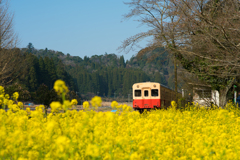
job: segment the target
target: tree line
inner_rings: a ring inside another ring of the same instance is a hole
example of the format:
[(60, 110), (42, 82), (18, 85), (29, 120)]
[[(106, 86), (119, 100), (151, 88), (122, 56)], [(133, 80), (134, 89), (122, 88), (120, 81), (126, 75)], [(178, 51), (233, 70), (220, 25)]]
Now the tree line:
[[(157, 64), (159, 70), (155, 71), (157, 67), (153, 67), (151, 62), (151, 64), (147, 70), (145, 63), (147, 59), (136, 60), (134, 56), (128, 61), (126, 63), (123, 56), (118, 57), (114, 54), (97, 55), (90, 57), (85, 56), (84, 58), (70, 56), (70, 54), (66, 55), (62, 53), (46, 49), (41, 49), (39, 50), (34, 48), (33, 44), (29, 43), (26, 48), (19, 49), (26, 66), (25, 71), (10, 84), (6, 89), (10, 94), (17, 90), (20, 94), (19, 100), (26, 101), (33, 101), (36, 103), (48, 104), (54, 100), (58, 100), (58, 97), (52, 88), (53, 88), (54, 83), (57, 79), (61, 79), (65, 81), (70, 91), (68, 95), (69, 98), (89, 99), (93, 96), (96, 95), (104, 97), (127, 97), (132, 94), (132, 84), (139, 82), (153, 81), (168, 85), (168, 82), (165, 77), (168, 73), (167, 69), (162, 68)], [(159, 63), (160, 59), (155, 59), (154, 63)], [(162, 62), (165, 66), (169, 63), (163, 60)], [(170, 84), (173, 82), (169, 79)], [(151, 72), (151, 74), (147, 74), (147, 72)], [(144, 66), (146, 71), (143, 70)]]

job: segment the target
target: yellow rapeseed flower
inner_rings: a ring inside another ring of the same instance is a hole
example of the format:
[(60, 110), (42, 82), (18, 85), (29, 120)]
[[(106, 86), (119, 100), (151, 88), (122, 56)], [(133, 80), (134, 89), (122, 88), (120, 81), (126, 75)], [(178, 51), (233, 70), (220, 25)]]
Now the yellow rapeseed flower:
[(10, 98), (9, 94), (5, 94), (5, 99), (9, 99)]
[(177, 108), (177, 103), (175, 101), (171, 101), (171, 105), (173, 108)]
[(89, 108), (89, 103), (90, 102), (86, 101), (84, 102), (83, 103), (83, 108), (85, 109)]
[(71, 101), (71, 105), (77, 105), (78, 103), (79, 102), (75, 99), (72, 99)]
[(14, 111), (18, 111), (20, 109), (17, 104), (13, 104), (12, 106), (11, 104), (11, 109)]
[(8, 102), (8, 106), (14, 105), (12, 104), (14, 103), (13, 100), (9, 100)]
[(117, 108), (118, 104), (116, 101), (112, 101), (111, 106), (113, 108)]
[(86, 155), (89, 156), (90, 156), (94, 158), (98, 157), (100, 152), (99, 153), (99, 149), (98, 146), (92, 144), (88, 144), (88, 145), (86, 149)]
[(64, 152), (67, 147), (68, 149), (68, 146), (70, 142), (69, 138), (65, 136), (59, 136), (56, 140), (56, 142), (55, 142), (57, 146), (57, 152), (60, 153)]
[(132, 109), (133, 108), (125, 104), (123, 105), (122, 106), (123, 111), (131, 111)]
[(5, 98), (4, 97), (3, 104), (6, 105), (7, 105), (9, 100)]
[(0, 86), (0, 95), (5, 93), (4, 87), (2, 86)]
[(18, 92), (14, 92), (13, 95), (13, 100), (17, 101), (18, 97), (19, 97), (19, 93)]
[(20, 107), (22, 110), (23, 106), (23, 103), (22, 102), (18, 102), (19, 109)]
[(62, 106), (63, 111), (64, 110), (68, 110), (67, 109), (71, 108), (71, 102), (69, 100), (65, 100)]
[(57, 101), (53, 101), (50, 105), (51, 109), (51, 112), (58, 112), (61, 108), (62, 107), (61, 103)]
[(91, 101), (91, 105), (96, 108), (101, 106), (102, 101), (101, 98), (102, 97), (96, 96), (94, 97), (93, 97)]
[[(67, 110), (66, 112), (56, 113), (56, 112), (45, 115), (42, 112), (43, 106), (38, 106), (35, 111), (30, 111), (30, 107), (25, 110), (19, 110), (17, 104), (10, 105), (11, 109), (7, 111), (0, 109), (0, 159), (78, 159), (130, 159), (134, 160), (143, 159), (176, 159), (180, 160), (187, 159), (239, 159), (240, 149), (240, 137), (238, 129), (240, 126), (240, 110), (234, 107), (234, 103), (228, 103), (228, 109), (218, 109), (210, 110), (205, 108), (195, 109), (198, 106), (194, 104), (185, 110), (177, 111), (173, 109), (163, 110), (153, 110), (144, 114), (139, 114), (139, 112), (129, 112), (131, 107), (124, 104), (119, 106), (115, 100), (112, 107), (122, 107), (123, 111), (118, 114), (108, 111), (104, 112)], [(60, 102), (51, 102), (52, 111), (64, 108)], [(82, 105), (88, 107), (89, 103), (87, 102)], [(64, 103), (71, 103), (67, 101)]]
[(54, 89), (57, 93), (59, 95), (62, 93), (67, 93), (69, 91), (67, 86), (66, 86), (64, 81), (60, 80), (56, 80), (54, 84)]
[(26, 109), (27, 114), (30, 114), (31, 110), (28, 106)]
[(39, 152), (32, 150), (31, 149), (28, 153), (29, 160), (30, 159), (38, 159), (39, 155)]
[(141, 160), (142, 159), (140, 155), (136, 152), (135, 152), (131, 154), (130, 159), (131, 160)]

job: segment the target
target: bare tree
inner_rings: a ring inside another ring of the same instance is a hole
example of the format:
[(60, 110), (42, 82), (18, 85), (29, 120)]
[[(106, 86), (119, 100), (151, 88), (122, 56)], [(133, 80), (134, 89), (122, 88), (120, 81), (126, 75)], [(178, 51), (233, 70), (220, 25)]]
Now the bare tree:
[[(213, 88), (219, 90), (220, 94), (220, 106), (224, 106), (226, 103), (226, 95), (239, 73), (240, 66), (239, 62), (240, 52), (240, 34), (239, 25), (240, 11), (239, 13), (240, 5), (239, 0), (132, 0), (126, 4), (133, 8), (132, 9), (129, 14), (125, 14), (125, 18), (137, 17), (137, 21), (151, 28), (146, 32), (140, 33), (125, 40), (120, 48), (123, 51), (128, 51), (133, 48), (136, 43), (147, 37), (153, 37), (153, 40), (149, 48), (160, 47), (164, 47), (176, 58), (180, 61), (184, 68), (195, 74), (203, 80), (211, 84)], [(222, 80), (217, 83), (213, 81), (214, 78)]]
[[(151, 28), (150, 30), (146, 32), (140, 33), (127, 39), (123, 42), (123, 45), (119, 47), (120, 50), (128, 52), (135, 46), (138, 42), (147, 37), (153, 37), (153, 43), (152, 43), (144, 50), (151, 50), (158, 47), (163, 47), (168, 48), (165, 46), (171, 46), (176, 49), (175, 40), (175, 30), (174, 32), (175, 26), (173, 25), (174, 26), (167, 25), (166, 20), (167, 19), (173, 22), (175, 19), (174, 15), (169, 12), (171, 12), (169, 9), (169, 4), (167, 0), (156, 1), (140, 0), (132, 0), (132, 2), (126, 3), (128, 5), (133, 8), (129, 14), (125, 15), (125, 19), (126, 18), (136, 17), (134, 16), (141, 17), (137, 20), (141, 23), (150, 27)], [(175, 91), (177, 94), (177, 64), (176, 60), (174, 57), (174, 62)], [(172, 53), (175, 58), (175, 55), (176, 57), (176, 52), (172, 50), (171, 54)], [(138, 53), (142, 55), (143, 52)], [(176, 99), (177, 101), (177, 97), (175, 97)]]
[(22, 57), (18, 48), (16, 48), (17, 42), (17, 36), (14, 31), (13, 28), (13, 14), (9, 12), (9, 6), (7, 1), (1, 0), (0, 1), (0, 85), (5, 85), (10, 83), (21, 73), (24, 66), (22, 62), (23, 55)]

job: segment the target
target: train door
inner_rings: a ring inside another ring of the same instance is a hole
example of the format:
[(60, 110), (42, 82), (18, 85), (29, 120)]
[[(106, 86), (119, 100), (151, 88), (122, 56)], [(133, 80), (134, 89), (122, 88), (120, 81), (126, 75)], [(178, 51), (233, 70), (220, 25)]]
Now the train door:
[(143, 100), (143, 104), (144, 108), (150, 108), (151, 106), (151, 89), (149, 88), (144, 88), (143, 91), (143, 95), (142, 96)]
[(133, 103), (133, 107), (136, 108), (143, 108), (142, 94), (142, 90), (140, 89), (134, 89), (133, 92), (133, 98), (134, 96)]
[(160, 97), (161, 101), (161, 108), (163, 109), (165, 105), (166, 95), (166, 90), (163, 88), (161, 88), (161, 99)]

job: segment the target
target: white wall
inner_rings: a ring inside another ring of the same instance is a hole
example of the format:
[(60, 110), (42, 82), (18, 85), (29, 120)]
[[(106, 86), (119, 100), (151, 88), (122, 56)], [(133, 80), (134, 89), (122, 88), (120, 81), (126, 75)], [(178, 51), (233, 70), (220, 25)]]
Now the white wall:
[(216, 90), (212, 90), (212, 101), (214, 104), (219, 106), (219, 92)]

